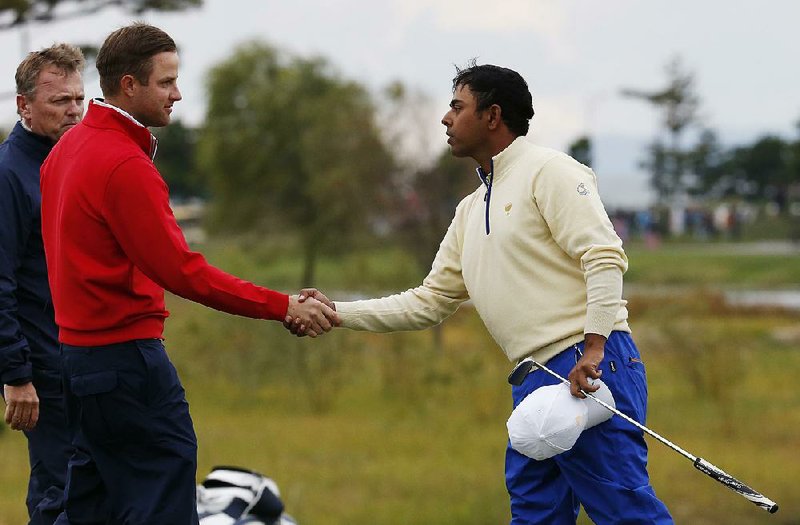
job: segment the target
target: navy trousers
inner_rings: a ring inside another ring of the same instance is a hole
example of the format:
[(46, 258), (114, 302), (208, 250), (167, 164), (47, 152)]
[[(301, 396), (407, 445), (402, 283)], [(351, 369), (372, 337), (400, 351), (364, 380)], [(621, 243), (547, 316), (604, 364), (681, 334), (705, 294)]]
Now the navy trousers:
[(68, 420), (72, 438), (73, 452), (68, 465), (65, 493), (64, 511), (55, 523), (60, 525), (197, 525), (196, 484), (197, 443), (184, 390), (160, 340), (146, 339), (98, 347), (62, 346), (64, 369), (64, 384)]
[[(609, 420), (584, 431), (572, 449), (542, 461), (537, 461), (521, 454), (508, 445), (506, 456), (506, 482), (511, 501), (512, 525), (575, 525), (581, 503), (593, 522), (599, 525), (671, 525), (673, 521), (665, 505), (656, 497), (647, 472), (647, 447), (642, 431), (615, 415)], [(633, 341), (628, 333), (616, 331), (609, 336), (600, 368), (603, 381), (613, 394), (617, 409), (639, 422), (645, 424), (647, 404), (647, 388), (644, 365)], [(528, 375), (522, 385), (513, 387), (512, 393), (515, 407), (530, 393), (542, 386), (559, 383), (557, 379), (542, 370), (536, 370)], [(548, 368), (566, 377), (575, 364), (583, 347), (581, 343), (562, 352), (547, 362)]]
[(51, 370), (33, 369), (33, 383), (39, 398), (39, 419), (36, 427), (31, 431), (26, 432), (31, 470), (26, 501), (31, 525), (52, 525), (63, 508), (63, 495), (68, 461), (71, 451), (70, 437), (66, 420), (60, 371)]

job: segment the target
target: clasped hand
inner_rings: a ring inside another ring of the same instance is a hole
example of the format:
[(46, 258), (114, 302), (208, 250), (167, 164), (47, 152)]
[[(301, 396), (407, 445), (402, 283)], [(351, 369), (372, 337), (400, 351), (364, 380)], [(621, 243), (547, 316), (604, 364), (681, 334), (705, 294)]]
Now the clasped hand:
[(316, 337), (331, 330), (334, 326), (339, 326), (340, 321), (335, 309), (335, 305), (324, 294), (313, 288), (308, 288), (300, 291), (298, 295), (289, 296), (289, 307), (283, 324), (291, 333), (300, 337), (305, 336)]

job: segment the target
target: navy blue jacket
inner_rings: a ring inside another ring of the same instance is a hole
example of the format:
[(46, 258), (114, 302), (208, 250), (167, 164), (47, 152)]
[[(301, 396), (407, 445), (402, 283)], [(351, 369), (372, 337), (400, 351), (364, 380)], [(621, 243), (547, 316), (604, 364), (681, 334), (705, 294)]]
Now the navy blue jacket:
[(48, 281), (41, 229), (39, 173), (41, 165), (53, 146), (52, 140), (28, 132), (18, 122), (7, 139), (0, 146), (0, 382), (7, 384), (21, 384), (33, 380), (34, 370), (55, 371), (60, 369), (58, 334)]

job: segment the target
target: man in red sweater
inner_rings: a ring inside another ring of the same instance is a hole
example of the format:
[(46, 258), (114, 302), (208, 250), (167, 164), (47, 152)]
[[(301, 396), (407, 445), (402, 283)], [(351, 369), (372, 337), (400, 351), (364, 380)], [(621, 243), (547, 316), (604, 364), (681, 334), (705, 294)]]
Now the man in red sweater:
[(312, 336), (320, 335), (339, 322), (334, 311), (318, 301), (309, 302), (246, 282), (209, 265), (201, 254), (190, 251), (170, 209), (167, 186), (152, 162), (157, 143), (147, 127), (168, 125), (173, 104), (182, 98), (177, 86), (178, 58), (174, 41), (163, 30), (137, 22), (112, 33), (101, 46), (96, 63), (105, 100), (91, 100), (85, 119), (62, 138), (41, 169), (42, 231), (63, 360), (68, 421), (73, 435), (74, 451), (69, 463), (64, 512), (55, 523), (61, 524), (191, 525), (198, 523), (195, 500), (196, 439), (183, 388), (163, 348), (162, 336), (165, 317), (164, 289), (218, 310), (253, 318), (283, 321), (300, 316)]

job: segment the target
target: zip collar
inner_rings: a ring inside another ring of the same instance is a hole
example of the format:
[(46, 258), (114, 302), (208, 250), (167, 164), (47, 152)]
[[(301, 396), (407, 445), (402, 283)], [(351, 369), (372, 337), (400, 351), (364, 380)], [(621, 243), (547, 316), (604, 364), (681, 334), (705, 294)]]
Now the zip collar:
[(489, 215), (491, 195), (492, 186), (494, 175), (494, 160), (493, 157), (490, 161), (490, 171), (487, 175), (480, 165), (476, 168), (476, 172), (481, 181), (486, 187), (486, 192), (484, 196), (485, 208), (485, 225), (486, 235), (490, 235), (490, 222)]
[[(156, 137), (150, 132), (148, 128), (141, 123), (129, 113), (118, 107), (108, 103), (101, 98), (95, 98), (90, 101), (90, 109), (94, 105), (112, 110), (123, 117), (128, 123), (127, 128), (132, 132), (134, 137), (140, 146), (153, 161), (157, 152), (158, 142)], [(149, 147), (145, 145), (146, 139), (149, 138)]]
[[(486, 188), (486, 193), (484, 197), (485, 205), (485, 223), (486, 235), (490, 235), (490, 224), (489, 215), (492, 187), (495, 179), (502, 180), (506, 175), (510, 167), (520, 158), (525, 147), (526, 140), (523, 136), (519, 136), (509, 145), (490, 159), (490, 171), (488, 174), (479, 166), (476, 170), (478, 176)], [(499, 163), (499, 172), (495, 167)]]

